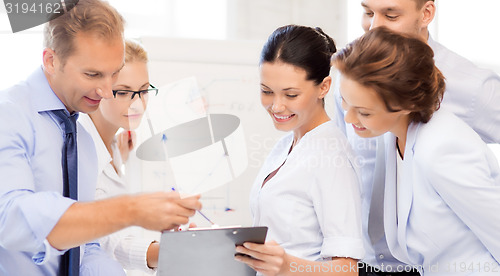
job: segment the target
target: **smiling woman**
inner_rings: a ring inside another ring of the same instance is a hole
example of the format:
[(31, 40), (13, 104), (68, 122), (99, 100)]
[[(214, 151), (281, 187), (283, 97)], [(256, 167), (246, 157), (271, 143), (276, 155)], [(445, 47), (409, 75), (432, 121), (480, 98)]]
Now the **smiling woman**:
[(328, 116), (324, 108), (324, 99), (330, 88), (330, 57), (336, 50), (334, 41), (320, 29), (297, 25), (289, 25), (278, 28), (270, 35), (261, 52), (260, 69), (261, 103), (270, 116), (276, 129), (288, 132), (272, 149), (255, 180), (250, 196), (250, 203), (255, 226), (268, 226), (267, 242), (263, 244), (246, 243), (237, 247), (237, 252), (253, 257), (237, 256), (237, 260), (245, 263), (262, 275), (311, 275), (310, 273), (333, 275), (345, 272), (341, 275), (357, 275), (356, 260), (362, 258), (364, 253), (361, 237), (360, 198), (354, 157), (346, 139)]
[[(261, 65), (261, 103), (271, 116), (275, 125), (276, 129), (283, 131), (294, 131), (296, 143), (309, 131), (316, 127), (318, 123), (328, 120), (325, 112), (322, 107), (322, 101), (328, 90), (328, 84), (325, 82), (322, 89), (312, 81), (307, 80), (307, 71), (287, 63), (281, 62), (272, 63), (266, 62)], [(318, 93), (317, 97), (313, 96)]]
[[(382, 26), (371, 30), (335, 55), (332, 62), (342, 75), (340, 89), (346, 122), (352, 124), (357, 135), (364, 137), (373, 137), (383, 135), (377, 144), (375, 173), (374, 188), (382, 192), (383, 213), (383, 231), (390, 253), (399, 260), (414, 267), (420, 275), (483, 275), (486, 267), (493, 267), (498, 272), (500, 256), (500, 243), (498, 239), (499, 221), (494, 219), (500, 211), (500, 169), (494, 155), (475, 131), (447, 108), (439, 109), (445, 88), (445, 81), (441, 72), (434, 64), (433, 50), (416, 36), (395, 33)], [(453, 267), (453, 264), (475, 264), (464, 269)]]

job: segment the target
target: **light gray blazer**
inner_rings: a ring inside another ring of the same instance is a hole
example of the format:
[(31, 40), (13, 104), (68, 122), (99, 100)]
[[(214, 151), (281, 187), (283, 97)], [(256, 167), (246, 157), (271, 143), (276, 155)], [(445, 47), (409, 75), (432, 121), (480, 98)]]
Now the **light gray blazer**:
[[(400, 172), (400, 184), (396, 184), (396, 137), (390, 133), (385, 134), (386, 174), (384, 208), (384, 224), (387, 241), (392, 254), (404, 263), (416, 265), (423, 275), (500, 275), (499, 263), (500, 259), (500, 169), (495, 156), (477, 134), (460, 119), (451, 113), (441, 110), (436, 112), (427, 124), (413, 123), (408, 128), (403, 165), (397, 168)], [(396, 209), (398, 200), (400, 210)]]

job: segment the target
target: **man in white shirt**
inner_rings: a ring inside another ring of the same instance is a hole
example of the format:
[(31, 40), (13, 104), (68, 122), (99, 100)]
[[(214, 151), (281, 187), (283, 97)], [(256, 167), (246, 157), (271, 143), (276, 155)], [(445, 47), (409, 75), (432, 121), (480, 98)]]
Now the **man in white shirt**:
[[(361, 4), (364, 9), (362, 20), (362, 27), (366, 31), (380, 26), (384, 26), (394, 31), (413, 34), (419, 36), (430, 45), (434, 52), (435, 65), (442, 71), (446, 79), (446, 90), (441, 108), (450, 110), (472, 127), (486, 143), (500, 143), (500, 80), (500, 76), (489, 70), (482, 69), (433, 40), (429, 35), (428, 26), (432, 21), (435, 15), (436, 7), (433, 0), (362, 0)], [(380, 191), (384, 186), (384, 180), (375, 177), (376, 150), (377, 144), (376, 138), (369, 139), (361, 138), (354, 133), (353, 128), (344, 122), (344, 115), (341, 105), (342, 100), (337, 88), (335, 94), (337, 124), (343, 129), (357, 154), (363, 157), (361, 194), (362, 193), (363, 226), (366, 254), (360, 275), (420, 275), (415, 271), (411, 271), (411, 267), (398, 261), (391, 255), (386, 243), (383, 231), (382, 209), (383, 197), (377, 197), (375, 191)], [(380, 169), (386, 169), (382, 165)]]

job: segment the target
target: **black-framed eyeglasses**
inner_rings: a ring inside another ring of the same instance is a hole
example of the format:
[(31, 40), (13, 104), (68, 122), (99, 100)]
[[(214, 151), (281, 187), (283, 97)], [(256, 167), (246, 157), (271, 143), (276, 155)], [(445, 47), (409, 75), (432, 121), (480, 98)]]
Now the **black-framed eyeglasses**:
[(148, 89), (138, 91), (126, 90), (112, 90), (114, 98), (118, 100), (127, 101), (132, 101), (137, 94), (140, 99), (145, 100), (148, 98), (150, 93), (154, 94), (156, 96), (158, 93), (158, 89), (151, 84), (150, 84)]

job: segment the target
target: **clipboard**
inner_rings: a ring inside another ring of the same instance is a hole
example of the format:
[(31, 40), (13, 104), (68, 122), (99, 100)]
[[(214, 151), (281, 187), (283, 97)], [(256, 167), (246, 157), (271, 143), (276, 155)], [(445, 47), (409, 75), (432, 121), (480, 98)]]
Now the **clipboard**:
[(251, 242), (264, 244), (267, 233), (267, 227), (263, 226), (257, 227), (235, 227), (225, 228), (189, 230), (176, 232), (163, 232), (161, 236), (157, 276), (222, 276), (226, 275), (231, 276), (255, 276), (256, 272), (246, 265), (235, 260), (234, 257), (236, 253), (235, 246), (243, 244), (245, 242)]

